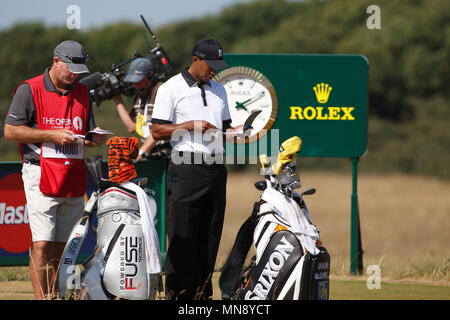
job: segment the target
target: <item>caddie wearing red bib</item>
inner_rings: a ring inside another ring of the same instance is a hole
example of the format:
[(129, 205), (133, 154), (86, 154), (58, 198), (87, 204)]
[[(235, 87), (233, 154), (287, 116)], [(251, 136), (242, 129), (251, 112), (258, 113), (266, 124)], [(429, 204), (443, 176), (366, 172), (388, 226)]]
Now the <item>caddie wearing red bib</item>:
[(81, 73), (90, 72), (85, 64), (87, 56), (82, 45), (72, 40), (61, 42), (55, 49), (52, 67), (45, 70), (43, 74), (25, 81), (18, 86), (14, 92), (14, 97), (5, 121), (4, 135), (6, 139), (19, 143), (23, 162), (22, 173), (33, 244), (30, 260), (30, 273), (34, 292), (36, 299), (52, 298), (56, 271), (63, 249), (73, 227), (82, 215), (84, 204), (83, 198), (87, 184), (87, 172), (84, 162), (84, 147), (102, 145), (107, 137), (94, 134), (92, 140), (88, 141), (75, 137), (76, 134), (83, 135), (96, 127), (88, 91), (86, 87), (76, 81)]

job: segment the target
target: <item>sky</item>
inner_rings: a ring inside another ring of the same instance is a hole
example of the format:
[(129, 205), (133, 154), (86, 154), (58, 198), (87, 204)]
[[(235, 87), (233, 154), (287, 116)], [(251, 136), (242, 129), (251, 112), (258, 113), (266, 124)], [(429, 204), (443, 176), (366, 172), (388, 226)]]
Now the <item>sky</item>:
[(238, 3), (248, 2), (252, 0), (11, 0), (1, 2), (0, 17), (0, 30), (9, 28), (18, 22), (31, 21), (41, 21), (48, 25), (65, 25), (74, 12), (72, 6), (76, 5), (79, 9), (79, 25), (81, 29), (86, 29), (120, 21), (127, 21), (141, 23), (139, 15), (142, 13), (151, 27), (159, 27), (165, 24), (186, 19), (218, 14), (223, 8)]

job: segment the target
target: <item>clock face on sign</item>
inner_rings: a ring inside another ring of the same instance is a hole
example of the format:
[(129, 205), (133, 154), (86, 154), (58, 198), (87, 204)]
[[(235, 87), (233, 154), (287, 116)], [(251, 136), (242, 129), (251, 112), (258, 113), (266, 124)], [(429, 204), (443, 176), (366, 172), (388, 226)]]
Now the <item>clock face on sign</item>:
[(233, 127), (244, 124), (245, 120), (249, 117), (252, 111), (261, 110), (261, 112), (255, 119), (252, 124), (251, 136), (244, 142), (251, 142), (263, 136), (272, 126), (275, 121), (278, 109), (278, 103), (276, 94), (274, 88), (268, 79), (260, 72), (254, 69), (247, 67), (239, 66), (226, 69), (218, 74), (214, 79), (223, 85), (227, 93), (228, 103)]

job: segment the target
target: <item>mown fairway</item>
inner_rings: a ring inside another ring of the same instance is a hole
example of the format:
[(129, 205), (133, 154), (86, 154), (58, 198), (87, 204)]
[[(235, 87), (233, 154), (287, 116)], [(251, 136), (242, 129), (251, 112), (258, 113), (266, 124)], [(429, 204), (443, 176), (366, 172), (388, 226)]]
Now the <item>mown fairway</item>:
[[(381, 282), (381, 289), (368, 290), (365, 279), (332, 279), (330, 283), (330, 299), (333, 300), (450, 300), (450, 285), (439, 284), (439, 285), (409, 282)], [(7, 281), (5, 282), (0, 282), (0, 300), (33, 300), (33, 295), (30, 281)], [(220, 292), (217, 285), (218, 273), (214, 276), (215, 287), (214, 300), (220, 300)]]

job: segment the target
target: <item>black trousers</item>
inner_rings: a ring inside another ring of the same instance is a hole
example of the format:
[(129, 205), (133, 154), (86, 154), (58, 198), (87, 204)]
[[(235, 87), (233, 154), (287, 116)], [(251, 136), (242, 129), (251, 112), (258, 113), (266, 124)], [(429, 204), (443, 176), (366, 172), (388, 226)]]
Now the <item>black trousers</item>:
[(212, 285), (211, 280), (215, 264), (222, 231), (226, 201), (226, 188), (227, 172), (225, 166), (221, 164), (175, 164), (171, 162), (168, 168), (168, 187), (171, 204), (171, 225), (169, 235), (169, 245), (165, 264), (166, 280), (166, 299), (208, 299), (212, 298)]

